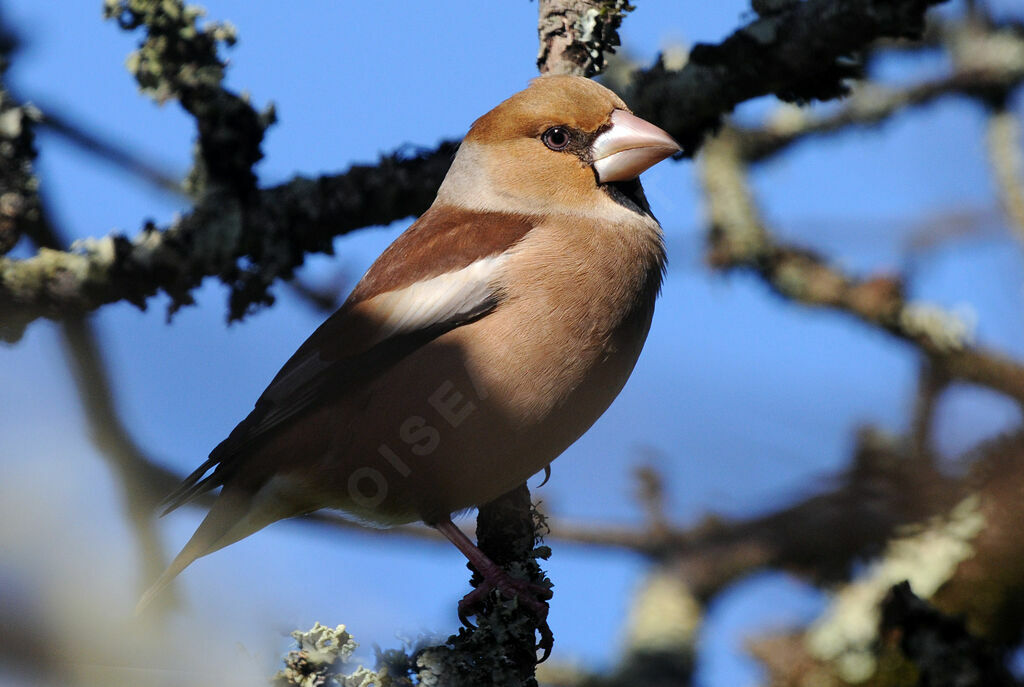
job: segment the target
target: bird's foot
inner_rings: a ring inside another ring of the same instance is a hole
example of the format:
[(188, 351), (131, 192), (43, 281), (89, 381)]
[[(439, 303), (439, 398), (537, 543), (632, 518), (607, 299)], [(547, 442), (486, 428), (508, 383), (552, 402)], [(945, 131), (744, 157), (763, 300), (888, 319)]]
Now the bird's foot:
[(546, 620), (549, 609), (547, 601), (553, 596), (549, 586), (515, 578), (502, 569), (495, 566), (495, 568), (487, 570), (478, 586), (464, 597), (458, 604), (458, 614), (462, 623), (469, 627), (474, 627), (468, 618), (478, 614), (482, 611), (484, 603), (494, 589), (504, 597), (516, 600), (518, 604), (532, 614), (537, 622), (537, 630), (541, 637), (536, 647), (544, 652), (538, 662), (546, 661), (553, 647), (553, 635)]

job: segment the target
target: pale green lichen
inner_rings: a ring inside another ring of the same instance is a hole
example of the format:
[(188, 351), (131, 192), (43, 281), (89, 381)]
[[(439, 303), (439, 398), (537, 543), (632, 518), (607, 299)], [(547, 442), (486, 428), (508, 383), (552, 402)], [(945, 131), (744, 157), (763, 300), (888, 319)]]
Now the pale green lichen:
[(1005, 72), (1024, 77), (1024, 42), (1015, 28), (1007, 27), (994, 31), (987, 29), (981, 30), (968, 26), (956, 32), (951, 43), (951, 50), (957, 70), (982, 72), (991, 71)]
[(661, 52), (661, 63), (665, 70), (670, 72), (682, 70), (688, 63), (691, 50), (691, 46), (680, 42), (672, 42), (664, 47)]
[(763, 130), (776, 136), (791, 136), (805, 129), (810, 120), (807, 109), (791, 103), (783, 102), (772, 112), (763, 125)]
[(343, 624), (332, 629), (317, 622), (310, 630), (291, 632), (298, 647), (284, 658), (285, 668), (274, 676), (272, 680), (274, 687), (388, 687), (386, 671), (376, 672), (360, 666), (347, 675), (341, 672), (358, 646)]
[(228, 22), (209, 22), (199, 27), (198, 20), (205, 15), (205, 10), (199, 6), (187, 5), (180, 0), (105, 0), (103, 12), (105, 18), (117, 20), (121, 27), (130, 30), (145, 25), (147, 33), (138, 50), (131, 53), (126, 60), (127, 69), (135, 76), (141, 91), (160, 103), (181, 96), (183, 89), (218, 88), (223, 80), (225, 64), (216, 54), (219, 44), (233, 45), (237, 40), (237, 30)]
[(955, 572), (960, 563), (973, 555), (972, 540), (981, 532), (985, 524), (978, 496), (970, 496), (962, 501), (945, 516), (937, 516), (916, 531), (891, 541), (881, 559), (870, 567), (859, 579), (846, 586), (835, 597), (828, 611), (812, 626), (807, 635), (807, 648), (812, 655), (821, 660), (833, 662), (840, 677), (850, 683), (860, 683), (871, 677), (877, 669), (874, 648), (877, 641), (880, 618), (879, 604), (892, 586), (905, 580), (909, 582), (914, 592), (923, 598), (931, 597)]
[(661, 652), (666, 651), (688, 652), (693, 650), (695, 640), (702, 618), (702, 608), (678, 574), (662, 570), (648, 578), (635, 596), (627, 619), (625, 644), (627, 651)]
[(942, 353), (958, 352), (967, 347), (974, 340), (975, 317), (972, 311), (966, 307), (960, 308), (958, 312), (952, 312), (931, 304), (919, 303), (909, 303), (902, 308), (899, 314), (899, 325), (908, 335), (926, 339), (933, 348)]
[(415, 661), (416, 669), (416, 674), (420, 684), (429, 687), (441, 686), (447, 667), (446, 659), (450, 653), (443, 649), (432, 648), (420, 652)]

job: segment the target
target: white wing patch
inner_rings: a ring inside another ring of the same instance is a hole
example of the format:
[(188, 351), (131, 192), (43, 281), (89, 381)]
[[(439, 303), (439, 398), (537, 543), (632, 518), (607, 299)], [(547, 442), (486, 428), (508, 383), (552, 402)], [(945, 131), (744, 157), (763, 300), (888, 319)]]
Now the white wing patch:
[(365, 303), (380, 319), (380, 328), (372, 343), (378, 343), (395, 335), (424, 329), (439, 323), (470, 319), (492, 307), (495, 290), (495, 277), (508, 257), (507, 252), (481, 259), (462, 269), (437, 276), (411, 285), (402, 289), (381, 294), (371, 299)]
[[(404, 288), (380, 294), (357, 305), (362, 315), (372, 318), (377, 324), (376, 332), (369, 340), (362, 342), (359, 350), (364, 351), (392, 337), (425, 329), (437, 324), (450, 323), (471, 319), (493, 306), (498, 272), (508, 257), (508, 252), (478, 260), (464, 268), (415, 283)], [(303, 359), (293, 362), (288, 372), (278, 375), (260, 399), (284, 404), (281, 408), (269, 410), (262, 420), (264, 424), (274, 424), (281, 413), (287, 415), (302, 407), (319, 393), (319, 385), (309, 383), (335, 365), (336, 361), (322, 359), (316, 350)]]

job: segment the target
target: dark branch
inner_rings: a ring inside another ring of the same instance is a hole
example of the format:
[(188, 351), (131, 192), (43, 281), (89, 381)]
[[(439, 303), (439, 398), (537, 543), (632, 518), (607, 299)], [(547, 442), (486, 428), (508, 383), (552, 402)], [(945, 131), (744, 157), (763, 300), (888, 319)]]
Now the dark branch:
[(905, 581), (891, 588), (882, 604), (881, 634), (893, 643), (897, 643), (905, 656), (914, 664), (919, 672), (919, 684), (931, 687), (957, 687), (963, 685), (984, 685), (988, 687), (1016, 687), (1020, 684), (1011, 675), (1005, 666), (1005, 649), (975, 636), (968, 631), (964, 617), (946, 615), (914, 594), (909, 583)]
[(240, 208), (238, 204), (209, 195), (194, 211), (163, 230), (149, 225), (136, 237), (115, 236), (81, 242), (75, 252), (43, 251), (28, 260), (0, 259), (0, 338), (10, 341), (19, 338), (26, 324), (39, 317), (57, 318), (88, 312), (105, 304), (125, 300), (144, 308), (147, 299), (161, 289), (171, 297), (173, 309), (192, 303), (190, 293), (206, 276), (216, 275), (232, 289), (230, 318), (240, 319), (254, 303), (272, 300), (265, 290), (277, 278), (290, 278), (309, 252), (333, 253), (333, 238), (362, 227), (385, 224), (424, 211), (432, 201), (458, 145), (449, 141), (436, 150), (411, 156), (401, 152), (383, 157), (376, 166), (356, 165), (343, 174), (312, 179), (301, 178), (260, 192), (258, 202)]
[(810, 0), (783, 4), (781, 11), (767, 14), (740, 29), (719, 45), (697, 44), (693, 49), (688, 63), (679, 71), (669, 71), (660, 66), (638, 74), (626, 100), (639, 115), (657, 122), (680, 142), (686, 155), (693, 155), (708, 132), (717, 128), (722, 117), (740, 103), (764, 95), (773, 94), (786, 101), (801, 102), (832, 99), (847, 94), (846, 80), (861, 75), (857, 54), (875, 40), (886, 38), (915, 38), (923, 34), (925, 10), (944, 0)]

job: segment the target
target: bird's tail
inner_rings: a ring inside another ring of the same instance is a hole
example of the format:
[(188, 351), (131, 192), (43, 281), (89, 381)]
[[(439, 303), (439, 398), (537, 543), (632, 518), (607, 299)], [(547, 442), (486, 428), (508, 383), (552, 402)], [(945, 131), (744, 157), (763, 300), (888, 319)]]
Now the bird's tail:
[(255, 494), (244, 490), (227, 488), (218, 496), (211, 509), (189, 541), (168, 567), (144, 593), (136, 606), (136, 615), (141, 614), (169, 583), (190, 564), (199, 558), (214, 552), (247, 536), (278, 520), (297, 514), (296, 509), (288, 507), (284, 501), (268, 493), (266, 486)]

